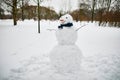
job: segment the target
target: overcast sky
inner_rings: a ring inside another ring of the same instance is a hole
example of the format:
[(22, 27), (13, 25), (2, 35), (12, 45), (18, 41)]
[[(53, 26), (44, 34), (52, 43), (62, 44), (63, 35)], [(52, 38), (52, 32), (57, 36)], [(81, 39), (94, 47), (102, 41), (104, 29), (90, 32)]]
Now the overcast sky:
[[(79, 0), (46, 0), (40, 4), (43, 6), (48, 6), (46, 7), (50, 6), (51, 7), (58, 13), (60, 10), (67, 11), (70, 9), (70, 10), (74, 10), (78, 8), (78, 2), (77, 1)], [(29, 0), (31, 1), (30, 4), (35, 5), (37, 4), (33, 1), (35, 0)]]

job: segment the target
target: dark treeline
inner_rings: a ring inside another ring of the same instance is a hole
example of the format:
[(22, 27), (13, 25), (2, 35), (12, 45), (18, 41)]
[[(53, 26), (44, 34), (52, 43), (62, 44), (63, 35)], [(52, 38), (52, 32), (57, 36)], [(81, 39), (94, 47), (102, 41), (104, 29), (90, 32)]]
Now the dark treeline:
[[(95, 10), (94, 16), (93, 20), (95, 21), (99, 21), (99, 25), (104, 25), (105, 27), (106, 23), (108, 23), (112, 26), (116, 26), (120, 27), (120, 12), (118, 11), (108, 11), (110, 12), (104, 11), (105, 12), (101, 14), (101, 10)], [(91, 19), (92, 15), (90, 14), (92, 14), (90, 10), (80, 9), (76, 10), (75, 10), (69, 13), (73, 16), (73, 18), (74, 20), (79, 21), (92, 21), (92, 17)], [(59, 18), (61, 14), (62, 15), (61, 13), (58, 14), (53, 10), (49, 8), (44, 7), (40, 7), (40, 19), (44, 19), (55, 20)], [(24, 13), (23, 15), (24, 19), (32, 19), (37, 20), (37, 6), (27, 5), (28, 6), (24, 6)], [(12, 19), (12, 15), (6, 15), (4, 14), (4, 10), (0, 8), (0, 19)], [(22, 18), (22, 8), (18, 8), (17, 11), (17, 20), (21, 20)], [(63, 14), (65, 14), (64, 12)]]
[[(22, 12), (22, 8), (18, 8), (17, 11), (17, 20), (22, 20), (22, 15), (24, 18), (25, 19), (32, 19), (37, 20), (37, 16), (38, 12), (37, 14), (37, 8), (39, 7), (31, 5), (26, 5), (28, 6), (24, 6), (24, 15)], [(40, 6), (40, 19), (47, 19), (54, 20), (58, 19), (58, 15), (55, 11), (51, 9), (46, 7)], [(12, 14), (8, 14), (6, 15), (5, 16), (4, 11), (2, 8), (2, 11), (0, 15), (1, 15), (0, 18), (1, 19), (12, 19), (12, 17), (13, 19)]]
[[(120, 27), (120, 3), (119, 5), (120, 1), (118, 0), (88, 0), (88, 2), (89, 3), (82, 1), (82, 2), (78, 0), (79, 4), (79, 9), (72, 11), (65, 12), (61, 10), (59, 13), (57, 13), (50, 7), (46, 7), (40, 6), (39, 8), (40, 14), (39, 19), (42, 20), (40, 19), (45, 19), (54, 20), (59, 19), (60, 16), (66, 13), (70, 13), (73, 17), (74, 20), (79, 21), (91, 21), (91, 22), (95, 21), (99, 22), (99, 25), (106, 26), (106, 25)], [(11, 8), (9, 12), (12, 13), (8, 15), (4, 14), (5, 11), (4, 10), (1, 6), (1, 3), (0, 6), (0, 19), (14, 19), (14, 21), (27, 19), (31, 19), (38, 20), (38, 6), (29, 5), (29, 0), (21, 0), (17, 0), (18, 1), (16, 2), (14, 2), (15, 0), (11, 1), (13, 0), (3, 0), (4, 3), (10, 6), (10, 8)], [(92, 1), (92, 5), (90, 4), (89, 4), (90, 2), (89, 1)], [(114, 2), (114, 6), (112, 8), (111, 5), (113, 5)], [(21, 2), (22, 4), (20, 4), (20, 1), (21, 1), (23, 1)], [(24, 1), (27, 1), (25, 2), (24, 3), (23, 5), (23, 2)], [(15, 6), (15, 3), (18, 5)], [(16, 6), (20, 6), (18, 7), (16, 7)]]
[[(95, 21), (99, 22), (99, 25), (105, 26), (108, 24), (106, 23), (111, 24), (108, 26), (115, 26), (120, 27), (120, 12), (118, 11), (108, 11), (110, 12), (106, 11), (105, 12), (101, 14), (101, 11), (99, 10), (95, 10), (93, 21)], [(80, 21), (92, 21), (92, 14), (91, 16), (92, 12), (90, 10), (86, 10), (80, 9), (82, 10), (76, 10), (70, 13), (73, 17), (75, 19), (73, 20)]]

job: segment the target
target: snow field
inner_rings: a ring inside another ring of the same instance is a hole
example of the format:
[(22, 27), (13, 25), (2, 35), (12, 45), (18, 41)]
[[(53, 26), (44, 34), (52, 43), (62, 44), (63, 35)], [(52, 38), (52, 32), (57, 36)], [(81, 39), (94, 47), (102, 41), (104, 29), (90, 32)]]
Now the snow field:
[[(76, 75), (71, 75), (67, 77), (64, 76), (66, 75), (62, 75), (62, 76), (53, 69), (51, 68), (51, 64), (49, 58), (49, 53), (57, 43), (57, 40), (55, 36), (55, 31), (50, 31), (46, 29), (57, 29), (58, 24), (59, 25), (58, 21), (48, 21), (42, 20), (41, 23), (41, 32), (39, 35), (37, 32), (37, 21), (29, 20), (25, 20), (24, 22), (20, 21), (18, 21), (18, 25), (16, 26), (12, 26), (12, 20), (0, 20), (0, 80), (49, 80), (53, 80), (57, 77), (57, 80), (71, 79), (72, 80), (72, 76), (76, 77), (74, 76)], [(81, 22), (83, 23), (78, 22), (74, 22), (74, 24), (77, 28), (81, 25), (87, 24), (85, 27), (81, 28), (78, 32), (78, 39), (76, 43), (76, 44), (82, 52), (83, 56), (81, 67), (81, 71), (79, 79), (81, 78), (81, 79), (85, 80), (84, 77), (88, 78), (92, 77), (92, 80), (119, 80), (120, 78), (120, 35), (120, 29), (118, 28), (104, 27), (98, 27), (95, 23), (91, 23)]]

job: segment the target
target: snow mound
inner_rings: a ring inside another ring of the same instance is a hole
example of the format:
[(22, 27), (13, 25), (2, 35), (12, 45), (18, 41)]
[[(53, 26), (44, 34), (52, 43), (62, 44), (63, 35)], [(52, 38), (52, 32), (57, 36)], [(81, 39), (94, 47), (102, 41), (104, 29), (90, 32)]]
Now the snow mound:
[(54, 67), (60, 72), (63, 73), (73, 73), (80, 70), (80, 66), (81, 62), (82, 54), (79, 48), (77, 47), (79, 46), (73, 45), (68, 45), (70, 46), (66, 45), (62, 46), (64, 45), (58, 45), (54, 47), (50, 54), (50, 59), (53, 66)]

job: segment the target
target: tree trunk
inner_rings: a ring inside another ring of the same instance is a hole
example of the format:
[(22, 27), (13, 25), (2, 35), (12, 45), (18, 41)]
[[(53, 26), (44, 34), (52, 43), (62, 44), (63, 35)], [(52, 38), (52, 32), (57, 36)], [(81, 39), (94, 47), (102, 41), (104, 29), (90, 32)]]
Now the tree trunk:
[(38, 0), (38, 33), (40, 33), (40, 1)]
[(13, 14), (12, 12), (13, 17), (13, 21), (14, 25), (17, 25), (17, 0), (13, 0)]
[(24, 3), (23, 0), (22, 1), (22, 21), (24, 21), (24, 9), (23, 11), (24, 7)]
[(108, 8), (107, 11), (109, 11), (111, 4), (111, 0), (108, 0), (108, 6), (107, 4)]
[(104, 11), (100, 10), (100, 15), (99, 26), (101, 25), (102, 21), (102, 16), (103, 12)]
[(91, 19), (93, 23), (94, 17), (94, 12), (95, 4), (95, 0), (93, 0), (92, 9), (92, 16)]

